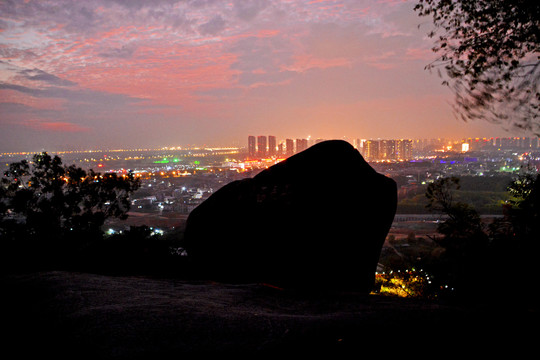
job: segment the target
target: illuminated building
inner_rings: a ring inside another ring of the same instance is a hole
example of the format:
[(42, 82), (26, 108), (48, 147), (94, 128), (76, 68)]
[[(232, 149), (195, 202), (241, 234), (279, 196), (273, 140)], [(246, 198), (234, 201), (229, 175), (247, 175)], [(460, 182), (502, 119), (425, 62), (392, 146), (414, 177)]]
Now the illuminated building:
[[(441, 139), (417, 141), (409, 139), (384, 139), (370, 140), (354, 138), (352, 144), (364, 157), (367, 161), (398, 161), (411, 160), (413, 157), (413, 148), (424, 148), (429, 141), (429, 146), (438, 146), (443, 143)], [(307, 149), (310, 146), (326, 140), (322, 138), (310, 139), (299, 138), (293, 139), (289, 138), (278, 141), (277, 137), (272, 135), (262, 136), (248, 136), (248, 154), (251, 159), (259, 158), (260, 159), (279, 156), (285, 158)], [(493, 144), (496, 140), (492, 137), (490, 140)]]
[(257, 139), (257, 155), (262, 158), (266, 157), (267, 151), (267, 137), (265, 136), (258, 136)]
[(290, 139), (286, 139), (285, 145), (286, 151), (285, 155), (288, 156), (290, 156), (294, 154), (294, 140)]
[(380, 159), (389, 160), (394, 160), (396, 157), (396, 141), (394, 140), (381, 140), (379, 144), (379, 157)]
[(498, 138), (472, 138), (464, 139), (463, 143), (469, 143), (469, 150), (488, 150), (494, 147), (495, 149), (504, 150), (519, 150), (538, 149), (538, 137), (505, 137), (501, 138), (497, 137)]
[(308, 140), (306, 139), (296, 139), (296, 151), (297, 153), (307, 149), (308, 147)]
[(364, 140), (361, 149), (362, 154), (368, 161), (387, 160), (407, 160), (412, 159), (412, 155), (413, 141), (409, 139), (391, 139), (389, 140)]
[(364, 144), (363, 151), (364, 149), (364, 154), (363, 154), (367, 161), (368, 160), (378, 160), (379, 158), (379, 141), (375, 140), (367, 140)]
[(400, 140), (396, 140), (396, 158), (399, 160), (408, 160), (412, 159), (412, 140), (408, 139), (398, 139)]
[(284, 153), (284, 144), (285, 143), (281, 142), (278, 144), (278, 148), (277, 153), (279, 155), (283, 155)]
[(255, 157), (256, 153), (256, 140), (255, 136), (248, 136), (248, 153), (250, 157)]
[(468, 138), (466, 142), (469, 144), (469, 149), (473, 151), (478, 150), (487, 149), (492, 147), (494, 143), (493, 138)]
[(268, 156), (272, 156), (276, 155), (276, 148), (277, 150), (276, 143), (276, 137), (274, 136), (268, 136)]

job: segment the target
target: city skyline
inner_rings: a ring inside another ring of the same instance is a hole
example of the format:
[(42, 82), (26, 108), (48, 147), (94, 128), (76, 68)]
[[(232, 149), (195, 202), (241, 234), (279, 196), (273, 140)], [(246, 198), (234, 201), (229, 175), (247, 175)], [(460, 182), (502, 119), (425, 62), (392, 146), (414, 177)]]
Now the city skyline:
[(351, 0), (275, 1), (269, 0), (215, 1), (104, 1), (31, 0), (0, 2), (0, 151), (44, 151), (171, 146), (243, 146), (246, 133), (271, 133), (280, 138), (341, 138), (351, 133), (363, 138), (459, 138), (469, 136), (531, 136), (506, 130), (504, 126), (480, 121), (463, 122), (453, 117), (450, 90), (440, 84), (442, 79), (423, 68), (436, 57), (431, 51), (432, 41), (426, 35), (430, 29), (430, 22), (414, 13), (414, 0)]
[[(347, 141), (359, 151), (366, 160), (413, 160), (413, 149), (427, 148), (451, 151), (467, 152), (490, 148), (509, 149), (538, 150), (540, 145), (540, 138), (536, 137), (469, 137), (458, 139), (393, 139), (364, 139), (356, 138), (340, 139)], [(278, 157), (283, 156), (287, 157), (304, 150), (313, 145), (331, 139), (289, 138), (277, 140), (275, 135), (248, 135), (246, 146), (248, 157), (255, 159)]]
[[(0, 155), (21, 154), (32, 154), (46, 152), (59, 154), (68, 153), (85, 153), (146, 151), (175, 150), (210, 150), (225, 151), (233, 149), (245, 149), (248, 154), (257, 151), (257, 138), (264, 137), (272, 137), (278, 150), (282, 147), (285, 155), (291, 155), (298, 152), (296, 144), (299, 140), (303, 142), (302, 147), (300, 151), (318, 142), (328, 140), (343, 140), (348, 142), (357, 149), (363, 147), (363, 143), (367, 141), (410, 140), (413, 142), (413, 146), (417, 146), (422, 143), (437, 143), (442, 145), (459, 144), (466, 143), (470, 144), (469, 150), (474, 150), (489, 143), (489, 145), (507, 147), (510, 145), (515, 145), (523, 141), (527, 142), (533, 149), (537, 149), (540, 145), (540, 138), (536, 136), (504, 136), (500, 137), (490, 136), (475, 137), (467, 136), (459, 138), (400, 138), (396, 139), (386, 138), (375, 138), (343, 137), (339, 139), (325, 138), (320, 138), (314, 139), (309, 136), (305, 138), (301, 137), (297, 138), (292, 137), (278, 138), (274, 135), (247, 135), (248, 140), (241, 144), (235, 145), (227, 144), (221, 147), (205, 146), (195, 144), (186, 146), (174, 145), (152, 147), (102, 148), (95, 148), (91, 149), (87, 148), (75, 149), (60, 148), (54, 149), (46, 149), (34, 151), (29, 150), (13, 151), (0, 151)], [(251, 148), (249, 138), (255, 137), (255, 147)], [(517, 148), (527, 148), (527, 146), (513, 146)], [(286, 148), (295, 150), (286, 152)], [(276, 156), (280, 151), (276, 151)]]

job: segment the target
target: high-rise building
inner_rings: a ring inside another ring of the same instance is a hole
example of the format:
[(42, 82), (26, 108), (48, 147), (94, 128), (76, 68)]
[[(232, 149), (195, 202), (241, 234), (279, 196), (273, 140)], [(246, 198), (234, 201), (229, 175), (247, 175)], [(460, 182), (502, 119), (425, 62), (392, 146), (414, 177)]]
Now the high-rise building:
[(255, 157), (256, 155), (256, 140), (255, 136), (248, 136), (248, 151), (249, 157)]
[(502, 150), (519, 150), (538, 149), (539, 141), (538, 137), (504, 137), (502, 138), (494, 138), (493, 144), (497, 149)]
[(290, 156), (294, 154), (294, 140), (292, 139), (286, 139), (285, 144), (286, 151), (285, 154), (286, 156)]
[(267, 137), (265, 136), (258, 136), (257, 139), (257, 153), (260, 158), (266, 157), (267, 151)]
[(274, 136), (268, 136), (268, 154), (269, 156), (273, 156), (276, 155), (277, 148), (276, 137)]
[(377, 140), (366, 140), (363, 147), (363, 155), (368, 161), (373, 160), (378, 160), (379, 158), (379, 141)]
[(306, 139), (296, 139), (296, 151), (297, 153), (307, 149), (308, 147), (308, 140)]
[(401, 140), (396, 140), (396, 159), (401, 160), (408, 160), (412, 159), (412, 140), (408, 139), (399, 139)]
[(388, 160), (392, 160), (396, 158), (396, 148), (395, 144), (396, 144), (395, 140), (381, 140), (379, 144), (379, 157), (382, 159)]

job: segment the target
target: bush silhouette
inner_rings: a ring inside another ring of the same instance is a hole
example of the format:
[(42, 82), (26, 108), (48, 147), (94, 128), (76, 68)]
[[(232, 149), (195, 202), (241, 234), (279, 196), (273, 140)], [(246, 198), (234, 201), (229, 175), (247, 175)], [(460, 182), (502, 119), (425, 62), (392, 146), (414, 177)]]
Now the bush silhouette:
[(45, 152), (34, 156), (31, 162), (25, 160), (10, 164), (9, 170), (2, 176), (0, 191), (0, 233), (3, 245), (8, 250), (3, 253), (10, 257), (15, 253), (24, 255), (27, 261), (57, 263), (81, 251), (92, 242), (103, 237), (101, 227), (108, 218), (113, 217), (125, 219), (130, 206), (129, 195), (141, 185), (132, 173), (120, 175), (113, 173), (102, 174), (91, 170), (86, 171), (73, 165), (65, 166), (59, 156), (52, 157)]
[(489, 224), (485, 223), (473, 207), (466, 203), (455, 201), (454, 194), (460, 186), (460, 178), (443, 178), (429, 185), (426, 191), (429, 208), (447, 216), (438, 226), (438, 232), (443, 236), (433, 239), (440, 248), (436, 255), (424, 260), (417, 266), (422, 266), (434, 275), (434, 280), (440, 287), (454, 289), (452, 297), (467, 300), (514, 301), (513, 294), (519, 293), (522, 301), (534, 301), (527, 289), (533, 284), (538, 251), (540, 200), (540, 177), (536, 174), (529, 173), (519, 176), (511, 181), (507, 189), (512, 198), (504, 207), (504, 216), (494, 220)]

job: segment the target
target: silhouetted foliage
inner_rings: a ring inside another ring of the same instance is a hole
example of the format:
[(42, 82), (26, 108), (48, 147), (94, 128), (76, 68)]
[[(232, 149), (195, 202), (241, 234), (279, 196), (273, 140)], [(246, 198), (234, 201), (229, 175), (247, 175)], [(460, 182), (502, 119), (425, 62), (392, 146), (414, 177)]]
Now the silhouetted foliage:
[(428, 199), (428, 203), (426, 207), (431, 210), (436, 211), (441, 211), (447, 213), (453, 205), (453, 190), (458, 190), (460, 187), (459, 182), (459, 178), (455, 177), (446, 177), (429, 184), (425, 194)]
[(508, 204), (505, 214), (505, 218), (501, 219), (501, 223), (498, 228), (499, 232), (495, 233), (499, 240), (503, 239), (502, 243), (511, 243), (519, 254), (522, 269), (526, 269), (531, 272), (540, 248), (540, 175), (532, 172), (526, 172), (521, 174), (509, 185), (508, 190), (512, 197)]
[(433, 211), (440, 211), (448, 217), (438, 225), (438, 231), (445, 236), (445, 239), (450, 239), (450, 241), (445, 240), (445, 242), (454, 243), (462, 240), (469, 241), (473, 239), (483, 238), (485, 235), (482, 223), (479, 215), (476, 210), (466, 203), (460, 202), (454, 200), (454, 190), (460, 189), (460, 179), (456, 177), (446, 177), (438, 180), (432, 183), (427, 187), (426, 194), (428, 201), (427, 208)]
[(428, 65), (427, 69), (438, 69), (442, 68), (447, 78), (443, 83), (451, 86), (455, 96), (455, 108), (457, 115), (464, 120), (475, 119), (483, 119), (497, 123), (508, 122), (514, 126), (540, 134), (539, 112), (540, 96), (538, 87), (540, 78), (539, 44), (540, 36), (540, 3), (536, 1), (521, 0), (419, 0), (414, 8), (420, 16), (431, 16), (435, 30), (427, 34), (436, 41), (433, 50), (441, 56)]
[(454, 192), (459, 188), (460, 178), (443, 178), (429, 185), (426, 192), (430, 209), (442, 212), (446, 216), (438, 226), (438, 231), (443, 237), (433, 239), (440, 248), (430, 257), (423, 257), (421, 263), (415, 265), (422, 266), (433, 275), (433, 282), (442, 287), (450, 286), (457, 299), (481, 299), (493, 301), (511, 301), (518, 299), (524, 307), (538, 300), (529, 288), (534, 282), (535, 266), (538, 257), (540, 234), (540, 177), (534, 172), (527, 172), (518, 176), (509, 185), (507, 189), (512, 197), (504, 207), (504, 216), (496, 219), (486, 226), (474, 209), (466, 203), (455, 201)]
[(132, 275), (137, 274), (167, 276), (189, 276), (185, 254), (180, 245), (183, 229), (176, 229), (164, 234), (156, 232), (154, 228), (144, 225), (139, 226), (130, 226), (128, 230), (105, 236), (101, 239), (92, 243), (81, 256), (81, 268), (87, 271), (112, 274), (127, 274)]
[(476, 211), (466, 203), (454, 201), (454, 190), (460, 189), (460, 179), (456, 177), (449, 177), (440, 179), (428, 185), (426, 192), (426, 196), (428, 200), (427, 208), (433, 211), (440, 211), (446, 215), (447, 219), (439, 224), (438, 231), (445, 236), (445, 242), (448, 243), (447, 247), (450, 247), (457, 242), (463, 240), (467, 241), (483, 236), (484, 234), (480, 217)]
[(530, 172), (526, 172), (517, 176), (508, 186), (508, 191), (511, 196), (505, 206), (504, 217), (496, 220), (489, 227), (490, 236), (498, 246), (503, 246), (507, 249), (511, 248), (524, 254), (534, 254), (538, 249), (540, 237), (540, 175)]
[(433, 211), (441, 211), (446, 217), (438, 226), (438, 232), (444, 236), (435, 240), (442, 249), (438, 256), (428, 264), (428, 269), (440, 285), (455, 289), (455, 293), (460, 296), (464, 294), (470, 295), (479, 288), (483, 281), (478, 274), (484, 274), (487, 251), (489, 243), (487, 235), (480, 217), (474, 208), (465, 203), (454, 201), (453, 192), (460, 187), (459, 178), (454, 177), (440, 179), (430, 184), (425, 192), (428, 199), (428, 207)]
[(519, 176), (512, 182), (508, 188), (512, 198), (509, 202), (512, 206), (510, 214), (519, 237), (532, 241), (533, 239), (540, 240), (540, 175), (528, 172)]
[(139, 181), (130, 173), (119, 175), (112, 173), (101, 174), (92, 170), (86, 171), (73, 165), (69, 166), (62, 165), (61, 159), (57, 156), (52, 157), (46, 153), (34, 155), (32, 163), (25, 160), (11, 164), (1, 181), (0, 192), (0, 234), (2, 238), (3, 246), (38, 253), (43, 257), (61, 256), (66, 253), (72, 253), (101, 237), (102, 233), (101, 227), (108, 218), (112, 217), (125, 219), (130, 206), (129, 195), (139, 187)]

